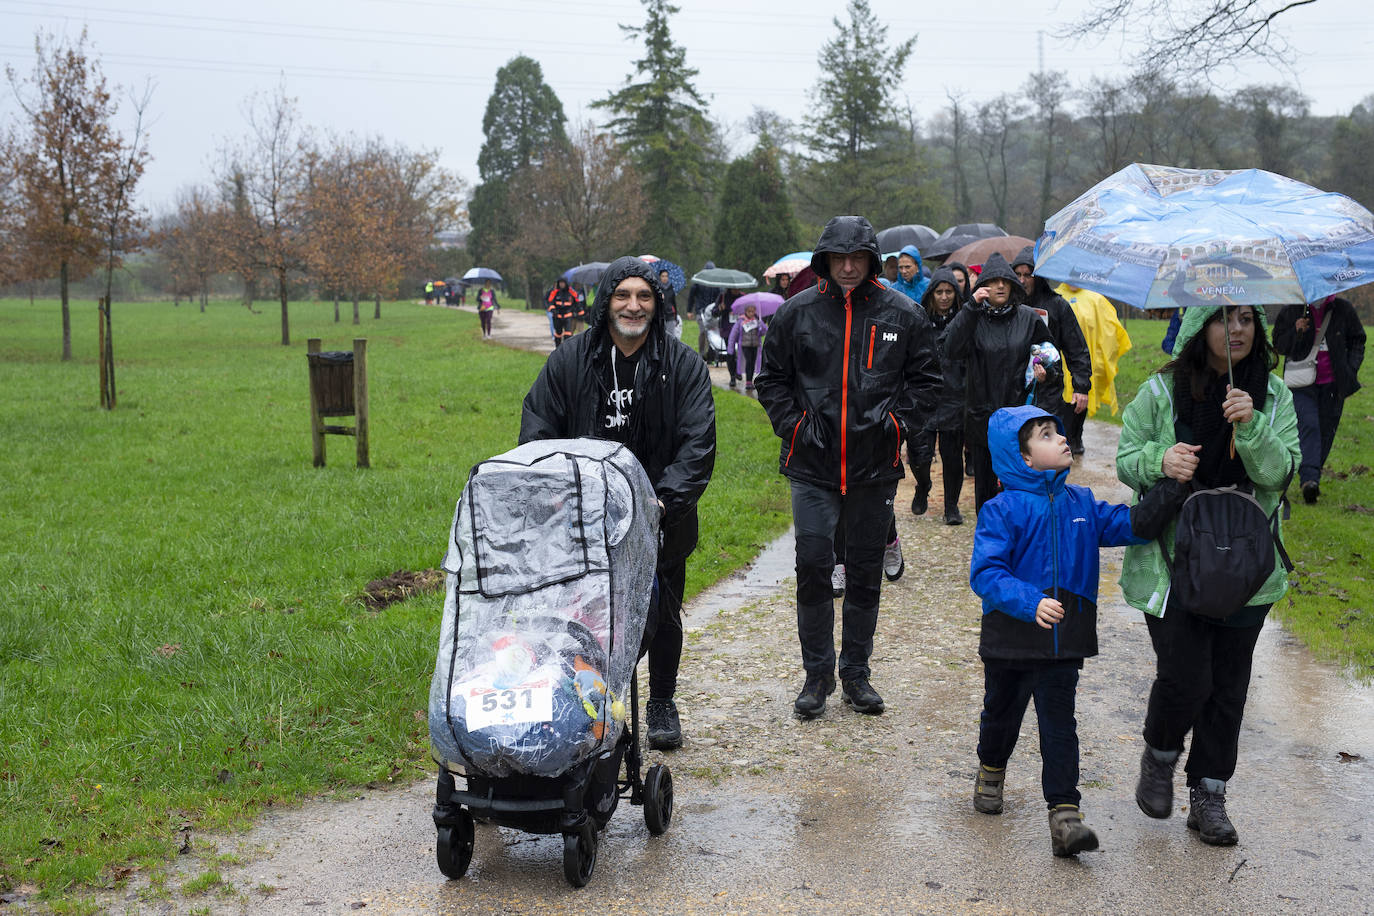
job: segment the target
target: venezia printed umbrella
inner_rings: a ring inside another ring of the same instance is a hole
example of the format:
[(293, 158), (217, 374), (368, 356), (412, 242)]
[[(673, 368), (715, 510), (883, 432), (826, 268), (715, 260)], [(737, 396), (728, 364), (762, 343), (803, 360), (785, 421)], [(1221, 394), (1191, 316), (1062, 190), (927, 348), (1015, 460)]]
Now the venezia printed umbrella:
[(1283, 176), (1260, 170), (1195, 170), (1136, 163), (1103, 180), (1051, 218), (1036, 245), (1036, 275), (1064, 282), (1143, 308), (1312, 302), (1374, 280), (1374, 214), (1345, 195), (1323, 191)]

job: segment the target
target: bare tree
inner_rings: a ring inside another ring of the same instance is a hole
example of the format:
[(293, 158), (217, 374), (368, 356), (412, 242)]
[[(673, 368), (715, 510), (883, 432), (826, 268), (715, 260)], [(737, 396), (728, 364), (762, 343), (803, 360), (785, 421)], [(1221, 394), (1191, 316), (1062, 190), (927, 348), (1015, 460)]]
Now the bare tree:
[(251, 134), (244, 143), (225, 149), (219, 178), (227, 196), (239, 202), (231, 240), (241, 271), (247, 263), (270, 274), (276, 284), (281, 313), (281, 344), (290, 345), (288, 298), (290, 276), (304, 267), (301, 225), (301, 202), (309, 140), (300, 124), (296, 103), (280, 85), (271, 95), (254, 95), (246, 105), (244, 112)]
[(21, 153), (18, 141), (11, 130), (6, 129), (0, 136), (0, 288), (24, 280), (22, 265), (24, 208), (20, 182), (21, 171), (20, 167)]
[(547, 152), (541, 165), (519, 171), (512, 180), (512, 199), (516, 205), (517, 223), (516, 249), (527, 259), (552, 257), (558, 260), (590, 261), (599, 256), (609, 257), (632, 246), (643, 226), (646, 215), (645, 196), (640, 177), (628, 156), (609, 135), (598, 133), (586, 123), (577, 126), (568, 147)]
[(1275, 30), (1275, 22), (1293, 10), (1314, 4), (1317, 0), (1151, 0), (1098, 0), (1090, 11), (1059, 34), (1072, 39), (1102, 36), (1112, 31), (1146, 38), (1146, 44), (1133, 61), (1137, 69), (1184, 78), (1210, 78), (1219, 68), (1232, 66), (1241, 59), (1262, 58), (1290, 67), (1294, 56), (1286, 39)]
[(977, 128), (974, 145), (976, 153), (983, 166), (987, 189), (991, 197), (995, 212), (995, 222), (999, 225), (1005, 224), (1007, 216), (1010, 176), (1009, 148), (1013, 122), (1021, 115), (1017, 100), (1006, 92), (978, 107), (976, 120)]
[(1086, 116), (1097, 142), (1087, 146), (1097, 150), (1098, 156), (1093, 165), (1100, 177), (1115, 173), (1131, 162), (1131, 149), (1135, 128), (1129, 83), (1094, 77), (1084, 93)]
[(155, 234), (157, 251), (166, 264), (172, 279), (174, 296), (186, 295), (199, 301), (200, 311), (205, 312), (211, 279), (224, 265), (223, 241), (231, 216), (228, 206), (216, 199), (211, 191), (202, 187), (193, 187), (177, 193), (174, 212), (162, 219)]
[(1039, 224), (1043, 224), (1050, 214), (1054, 180), (1057, 168), (1062, 168), (1063, 163), (1056, 153), (1056, 143), (1064, 104), (1069, 96), (1069, 86), (1066, 73), (1059, 71), (1043, 71), (1029, 76), (1024, 89), (1025, 95), (1036, 111), (1042, 148), (1042, 163), (1039, 202)]

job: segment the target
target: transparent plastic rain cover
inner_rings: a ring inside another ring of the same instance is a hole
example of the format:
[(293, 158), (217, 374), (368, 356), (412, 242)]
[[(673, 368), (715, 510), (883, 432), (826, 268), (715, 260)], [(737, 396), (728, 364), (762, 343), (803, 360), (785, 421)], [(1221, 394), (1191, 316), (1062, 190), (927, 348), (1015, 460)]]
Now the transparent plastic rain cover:
[(625, 727), (630, 685), (649, 608), (658, 544), (658, 511), (652, 486), (635, 457), (624, 446), (603, 440), (581, 439), (531, 442), (474, 466), (457, 505), (444, 563), (447, 585), (438, 656), (430, 693), (429, 722), (433, 751), (439, 762), (494, 777), (514, 775), (557, 776), (588, 757), (613, 746)]

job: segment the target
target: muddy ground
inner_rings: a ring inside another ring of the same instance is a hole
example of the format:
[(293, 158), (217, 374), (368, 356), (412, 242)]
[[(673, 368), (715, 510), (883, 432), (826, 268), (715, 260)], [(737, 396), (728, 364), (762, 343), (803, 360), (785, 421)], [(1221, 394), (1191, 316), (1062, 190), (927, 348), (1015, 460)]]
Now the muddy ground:
[[(270, 812), (247, 834), (204, 839), (182, 860), (165, 896), (152, 896), (138, 880), (106, 899), (109, 910), (154, 913), (525, 913), (1132, 912), (1367, 913), (1374, 909), (1369, 863), (1374, 852), (1374, 692), (1321, 665), (1271, 620), (1261, 639), (1229, 807), (1242, 839), (1233, 849), (1207, 848), (1185, 829), (1186, 795), (1181, 786), (1174, 817), (1159, 822), (1140, 815), (1132, 796), (1153, 657), (1140, 615), (1121, 604), (1116, 584), (1120, 551), (1106, 551), (1103, 569), (1099, 657), (1088, 662), (1079, 687), (1083, 807), (1103, 846), (1073, 861), (1050, 854), (1033, 715), (1008, 769), (1006, 813), (996, 818), (975, 813), (970, 805), (983, 674), (976, 652), (980, 610), (966, 583), (973, 526), (946, 527), (937, 515), (911, 516), (909, 478), (899, 491), (897, 515), (908, 567), (902, 580), (884, 585), (872, 680), (888, 702), (885, 716), (861, 717), (833, 699), (824, 717), (808, 723), (793, 719), (790, 704), (801, 683), (787, 538), (772, 547), (755, 566), (691, 603), (679, 698), (687, 744), (680, 751), (648, 757), (671, 765), (678, 806), (667, 834), (650, 838), (638, 809), (623, 804), (603, 835), (596, 871), (586, 889), (574, 890), (562, 878), (561, 841), (479, 824), (472, 866), (463, 880), (446, 881), (435, 866), (431, 780)], [(1109, 499), (1125, 498), (1111, 468), (1117, 428), (1093, 421), (1088, 428), (1088, 453), (1071, 477)], [(187, 898), (177, 887), (213, 867), (225, 883)], [(964, 513), (972, 520), (971, 485), (963, 492)]]

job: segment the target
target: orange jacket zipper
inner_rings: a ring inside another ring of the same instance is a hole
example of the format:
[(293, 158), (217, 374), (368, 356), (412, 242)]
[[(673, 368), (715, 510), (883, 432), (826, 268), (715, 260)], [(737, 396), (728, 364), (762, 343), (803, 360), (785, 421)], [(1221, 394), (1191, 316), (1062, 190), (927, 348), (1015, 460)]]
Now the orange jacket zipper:
[(897, 445), (894, 457), (893, 466), (895, 467), (899, 464), (900, 460), (901, 447), (902, 441), (900, 424), (896, 420), (895, 416), (889, 411), (889, 416), (894, 424), (894, 427), (897, 433)]
[(841, 453), (840, 480), (840, 491), (842, 495), (847, 494), (847, 423), (848, 383), (850, 359), (850, 348), (852, 325), (852, 314), (851, 291), (846, 291), (845, 298), (846, 320), (844, 346), (844, 359), (842, 377), (842, 394), (840, 424), (840, 449)]
[(876, 329), (876, 325), (870, 326), (870, 336), (868, 344), (867, 366), (868, 370), (872, 368), (874, 344), (875, 344)]
[(789, 451), (787, 457), (784, 462), (784, 466), (790, 466), (790, 460), (795, 448), (795, 440), (801, 424), (805, 421), (807, 411), (803, 411), (802, 415), (795, 425), (789, 446)]

